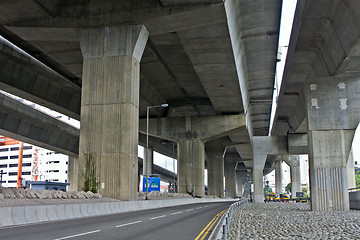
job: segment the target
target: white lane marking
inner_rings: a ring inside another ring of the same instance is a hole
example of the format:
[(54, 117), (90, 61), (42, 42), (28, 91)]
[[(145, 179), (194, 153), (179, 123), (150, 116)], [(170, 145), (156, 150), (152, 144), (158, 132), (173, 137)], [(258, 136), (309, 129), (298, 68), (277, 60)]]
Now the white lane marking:
[(171, 215), (174, 215), (179, 214), (184, 212), (182, 211), (178, 212), (171, 213)]
[(204, 207), (197, 207), (199, 208), (195, 208), (198, 209), (202, 209)]
[(117, 228), (130, 225), (138, 223), (141, 223), (143, 221), (134, 221), (136, 222), (132, 222), (124, 224), (122, 224), (115, 227)]
[(186, 212), (195, 210), (193, 209), (184, 210), (186, 211)]
[(207, 205), (205, 206), (203, 207), (205, 208), (209, 206)]
[(149, 219), (152, 220), (160, 218), (166, 217), (166, 215), (160, 215), (162, 216), (159, 216), (155, 217)]
[(96, 231), (92, 231), (78, 234), (64, 237), (55, 239), (53, 240), (60, 240), (72, 238), (81, 236), (90, 234), (102, 231), (100, 230), (94, 230)]

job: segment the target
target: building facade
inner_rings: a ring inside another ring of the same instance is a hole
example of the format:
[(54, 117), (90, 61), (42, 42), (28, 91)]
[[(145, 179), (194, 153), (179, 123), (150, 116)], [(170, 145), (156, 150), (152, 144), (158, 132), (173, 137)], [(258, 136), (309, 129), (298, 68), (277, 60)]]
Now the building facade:
[[(32, 145), (23, 142), (22, 167), (22, 177), (23, 181), (40, 181), (67, 182), (68, 160), (68, 156)], [(1, 183), (1, 187), (17, 187), (17, 181), (20, 146), (21, 142), (7, 137), (0, 136), (0, 175), (2, 172)]]

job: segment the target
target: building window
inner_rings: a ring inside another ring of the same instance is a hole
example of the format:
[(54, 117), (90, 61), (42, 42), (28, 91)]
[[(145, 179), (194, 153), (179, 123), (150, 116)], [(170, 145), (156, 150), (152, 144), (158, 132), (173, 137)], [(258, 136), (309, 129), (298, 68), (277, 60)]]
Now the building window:
[(22, 172), (22, 175), (31, 175), (31, 172)]
[(8, 159), (8, 156), (2, 156), (1, 155), (0, 160), (3, 160)]
[(31, 163), (23, 163), (22, 166), (24, 167), (31, 166)]
[(18, 159), (18, 155), (12, 155), (14, 156), (10, 156), (10, 159)]
[(59, 170), (50, 170), (47, 172), (59, 172)]
[(17, 181), (15, 180), (10, 180), (12, 181), (8, 181), (8, 183), (17, 183)]
[(31, 158), (32, 156), (32, 154), (27, 154), (23, 155), (23, 158)]
[(13, 147), (9, 149), (12, 151), (20, 150), (19, 149), (19, 147)]
[(18, 164), (9, 164), (10, 169), (11, 168), (14, 167), (18, 167)]
[(60, 161), (49, 161), (45, 164), (50, 164), (55, 163), (53, 164), (60, 163)]
[(31, 146), (24, 146), (23, 149), (26, 150), (34, 148)]
[(9, 148), (2, 148), (1, 150), (0, 148), (0, 152), (5, 152), (9, 150)]
[(7, 164), (0, 164), (0, 168), (7, 168)]
[(16, 176), (17, 174), (17, 172), (9, 172), (8, 175), (11, 176)]

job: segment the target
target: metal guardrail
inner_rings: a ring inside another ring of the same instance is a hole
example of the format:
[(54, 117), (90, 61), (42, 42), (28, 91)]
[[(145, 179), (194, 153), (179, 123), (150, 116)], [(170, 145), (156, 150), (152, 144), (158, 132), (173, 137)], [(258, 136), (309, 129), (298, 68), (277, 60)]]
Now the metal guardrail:
[(217, 232), (215, 232), (215, 238), (211, 238), (211, 236), (209, 239), (223, 240), (227, 240), (227, 236), (228, 230), (230, 223), (231, 218), (233, 214), (233, 210), (236, 208), (238, 208), (245, 203), (249, 201), (245, 200), (243, 200), (236, 202), (231, 205), (228, 210), (223, 216), (222, 221), (220, 221), (218, 222), (222, 224), (214, 229), (217, 229)]
[(360, 191), (360, 187), (355, 187), (357, 188), (352, 188), (348, 189), (349, 192), (353, 192)]

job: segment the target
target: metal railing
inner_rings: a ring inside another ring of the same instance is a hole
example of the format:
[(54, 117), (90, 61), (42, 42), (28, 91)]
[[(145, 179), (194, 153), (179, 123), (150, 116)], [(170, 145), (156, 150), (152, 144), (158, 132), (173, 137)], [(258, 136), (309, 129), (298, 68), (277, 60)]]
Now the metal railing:
[(354, 187), (356, 188), (352, 188), (348, 189), (349, 192), (353, 192), (360, 191), (360, 187)]
[(216, 230), (214, 236), (216, 237), (212, 238), (210, 237), (209, 239), (223, 240), (227, 240), (227, 235), (230, 223), (231, 218), (233, 214), (234, 209), (238, 208), (245, 203), (249, 201), (246, 200), (241, 200), (234, 203), (229, 207), (228, 211), (224, 214), (222, 220), (218, 222), (221, 223), (220, 226), (215, 227)]

